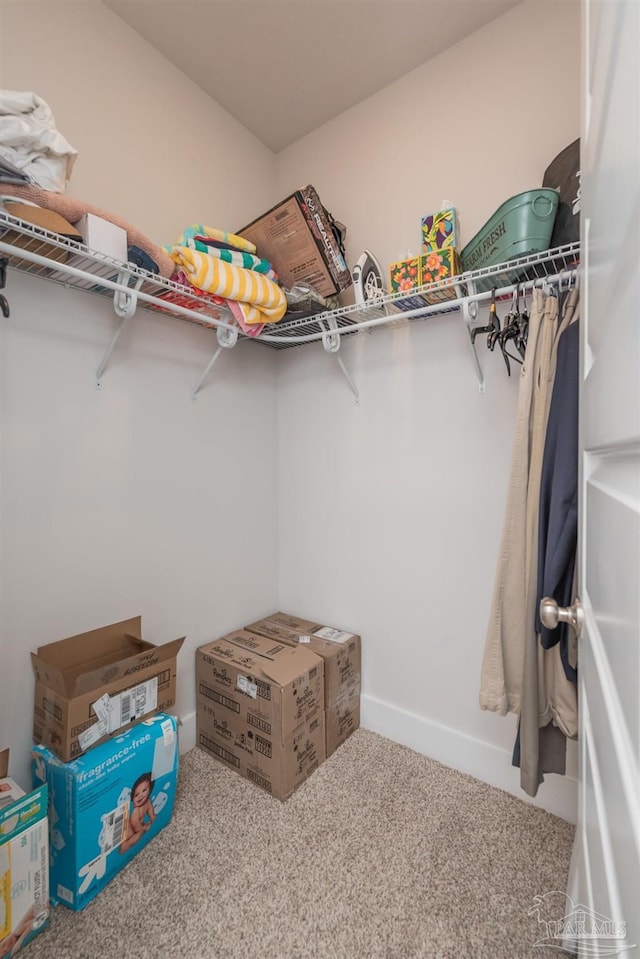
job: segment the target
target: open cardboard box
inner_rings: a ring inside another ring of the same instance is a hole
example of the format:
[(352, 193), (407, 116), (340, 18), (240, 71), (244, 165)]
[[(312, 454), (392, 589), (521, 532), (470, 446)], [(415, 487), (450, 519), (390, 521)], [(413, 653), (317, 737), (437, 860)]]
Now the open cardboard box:
[(49, 747), (65, 763), (81, 754), (85, 750), (158, 711), (167, 712), (175, 705), (177, 657), (185, 637), (158, 646), (142, 639), (142, 622), (139, 616), (40, 647), (31, 657), (36, 680), (33, 731), (34, 741)]

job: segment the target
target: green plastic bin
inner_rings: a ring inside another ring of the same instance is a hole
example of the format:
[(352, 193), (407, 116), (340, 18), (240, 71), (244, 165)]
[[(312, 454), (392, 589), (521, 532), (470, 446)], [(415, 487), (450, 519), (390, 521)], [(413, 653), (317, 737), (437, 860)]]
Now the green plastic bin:
[(462, 266), (464, 271), (476, 270), (523, 256), (548, 249), (558, 207), (559, 193), (553, 189), (542, 188), (517, 194), (502, 204), (485, 225), (461, 251)]

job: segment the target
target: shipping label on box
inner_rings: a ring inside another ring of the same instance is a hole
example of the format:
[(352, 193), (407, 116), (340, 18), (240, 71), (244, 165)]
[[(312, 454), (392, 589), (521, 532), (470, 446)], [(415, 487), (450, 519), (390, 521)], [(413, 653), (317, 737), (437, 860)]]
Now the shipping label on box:
[(311, 775), (324, 760), (326, 755), (324, 720), (324, 713), (320, 710), (311, 721), (299, 726), (289, 740), (283, 743), (257, 731), (237, 717), (220, 717), (215, 708), (206, 706), (199, 702), (197, 713), (197, 742), (201, 748), (230, 768), (271, 794), (274, 798), (285, 800)]
[(33, 752), (33, 783), (48, 783), (51, 815), (50, 854), (50, 896), (54, 903), (60, 902), (74, 910), (82, 910), (118, 872), (167, 825), (171, 818), (176, 790), (178, 767), (177, 721), (175, 717), (159, 714), (104, 742), (72, 762), (64, 763), (45, 746), (35, 746)]
[(439, 251), (450, 247), (458, 248), (458, 228), (456, 209), (450, 208), (426, 215), (421, 219), (422, 252)]
[(49, 914), (49, 876), (47, 803), (48, 791), (45, 783), (26, 795), (15, 783), (4, 776), (8, 762), (8, 749), (0, 753), (0, 783), (7, 787), (0, 791), (5, 798), (11, 793), (13, 800), (0, 806), (0, 956), (13, 956), (47, 925)]
[(40, 647), (31, 657), (36, 680), (35, 686), (33, 736), (35, 742), (47, 746), (63, 761), (68, 761), (125, 727), (136, 723), (157, 711), (165, 712), (174, 706), (176, 693), (177, 656), (185, 637), (157, 646), (141, 639), (141, 617), (129, 620)]
[[(345, 692), (355, 687), (360, 688), (361, 676), (361, 639), (359, 635), (333, 627), (325, 626), (285, 614), (279, 613), (246, 626), (247, 631), (278, 640), (293, 646), (304, 645), (324, 660), (324, 685), (325, 707), (331, 705), (343, 696)], [(299, 629), (285, 628), (280, 622), (296, 623)]]

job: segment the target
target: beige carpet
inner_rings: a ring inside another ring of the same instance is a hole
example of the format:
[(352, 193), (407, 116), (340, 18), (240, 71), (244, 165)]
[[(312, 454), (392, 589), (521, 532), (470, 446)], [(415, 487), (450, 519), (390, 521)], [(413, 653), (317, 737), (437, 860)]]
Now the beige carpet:
[(198, 959), (467, 959), (543, 959), (559, 952), (533, 946), (539, 935), (536, 919), (527, 915), (535, 895), (565, 889), (574, 830), (568, 823), (366, 730), (359, 730), (283, 805), (197, 749), (183, 757), (174, 820), (81, 914), (57, 907), (49, 928), (25, 949), (25, 959), (143, 959), (167, 956)]

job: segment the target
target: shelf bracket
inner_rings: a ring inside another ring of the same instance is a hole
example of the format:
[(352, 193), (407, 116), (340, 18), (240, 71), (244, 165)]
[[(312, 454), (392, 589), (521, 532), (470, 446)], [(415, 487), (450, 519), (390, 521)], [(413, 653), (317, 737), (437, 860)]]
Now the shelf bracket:
[(462, 299), (462, 307), (463, 317), (469, 338), (469, 342), (473, 360), (479, 385), (479, 392), (484, 395), (486, 388), (483, 371), (478, 357), (476, 347), (471, 335), (471, 329), (477, 319), (479, 310), (477, 301), (475, 298), (477, 291), (474, 280), (467, 274), (463, 274), (462, 277), (464, 284), (456, 284), (456, 292), (458, 297)]
[(195, 401), (203, 383), (220, 355), (224, 349), (231, 349), (236, 345), (238, 338), (238, 332), (236, 328), (217, 327), (217, 335), (218, 347), (205, 367), (196, 384), (191, 391), (191, 400)]
[(343, 361), (338, 354), (341, 343), (341, 339), (336, 320), (330, 316), (325, 321), (330, 329), (323, 331), (322, 342), (324, 350), (328, 353), (334, 354), (345, 378), (355, 398), (356, 405), (359, 405), (360, 400), (358, 390)]
[[(133, 287), (114, 291), (113, 304), (115, 313), (121, 320), (100, 363), (96, 372), (96, 389), (102, 389), (102, 378), (113, 350), (125, 326), (135, 313), (137, 306), (137, 293), (143, 281), (144, 277), (138, 277)], [(118, 274), (117, 283), (127, 287), (130, 275), (127, 270), (121, 270)]]

